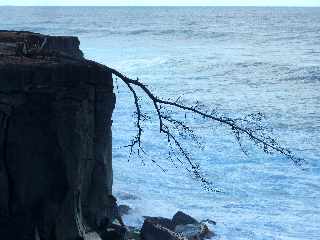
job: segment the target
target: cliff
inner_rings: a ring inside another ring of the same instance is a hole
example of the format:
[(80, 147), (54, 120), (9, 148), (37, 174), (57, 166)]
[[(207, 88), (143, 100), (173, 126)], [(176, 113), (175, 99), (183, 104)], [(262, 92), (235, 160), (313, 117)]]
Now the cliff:
[(51, 240), (91, 239), (87, 232), (96, 228), (96, 220), (101, 218), (108, 200), (108, 196), (112, 191), (112, 164), (111, 117), (115, 102), (113, 91), (112, 74), (100, 65), (84, 59), (79, 47), (79, 40), (74, 37), (56, 37), (26, 32), (16, 32), (0, 31), (0, 197), (0, 239), (36, 239), (38, 234), (40, 239)]

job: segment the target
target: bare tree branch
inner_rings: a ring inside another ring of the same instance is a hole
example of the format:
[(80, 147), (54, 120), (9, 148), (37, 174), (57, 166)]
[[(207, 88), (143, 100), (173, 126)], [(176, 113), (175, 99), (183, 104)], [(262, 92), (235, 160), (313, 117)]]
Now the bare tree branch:
[[(185, 167), (188, 172), (194, 174), (195, 177), (203, 183), (205, 187), (215, 191), (208, 180), (202, 176), (199, 165), (194, 162), (189, 151), (181, 144), (179, 140), (172, 131), (172, 128), (188, 135), (191, 139), (199, 144), (193, 130), (186, 124), (183, 121), (176, 119), (169, 115), (164, 113), (163, 110), (166, 106), (176, 108), (185, 111), (185, 118), (188, 111), (203, 118), (217, 122), (225, 126), (231, 130), (243, 152), (247, 155), (247, 151), (242, 144), (242, 138), (246, 137), (266, 153), (273, 153), (278, 152), (294, 162), (295, 164), (300, 166), (304, 160), (295, 156), (290, 150), (282, 146), (273, 138), (269, 136), (265, 127), (260, 124), (263, 117), (262, 113), (251, 114), (243, 118), (231, 118), (218, 115), (215, 110), (209, 111), (204, 110), (204, 107), (198, 102), (193, 106), (187, 106), (179, 103), (180, 96), (175, 101), (165, 100), (160, 98), (150, 91), (148, 87), (138, 79), (136, 80), (131, 79), (114, 69), (107, 67), (105, 68), (124, 82), (132, 94), (134, 99), (137, 117), (136, 126), (138, 130), (137, 134), (128, 146), (130, 147), (132, 152), (134, 147), (138, 146), (138, 155), (140, 150), (143, 150), (141, 143), (141, 138), (143, 131), (141, 124), (143, 116), (139, 102), (139, 98), (135, 89), (136, 87), (143, 91), (152, 102), (159, 121), (159, 132), (165, 135), (170, 148), (169, 151), (169, 158), (171, 161), (175, 147), (187, 164)], [(185, 163), (177, 156), (174, 157), (182, 164)]]

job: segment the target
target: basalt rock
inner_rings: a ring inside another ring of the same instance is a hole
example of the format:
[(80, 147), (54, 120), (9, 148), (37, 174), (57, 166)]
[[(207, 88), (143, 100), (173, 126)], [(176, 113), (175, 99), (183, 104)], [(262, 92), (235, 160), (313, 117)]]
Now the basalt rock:
[(171, 219), (160, 217), (156, 217), (144, 216), (145, 220), (145, 221), (155, 224), (157, 224), (168, 229), (172, 231), (174, 231), (175, 225), (173, 224)]
[(214, 236), (214, 234), (213, 232), (209, 230), (208, 226), (202, 223), (198, 223), (199, 224), (197, 224), (177, 225), (174, 231), (185, 237), (189, 240), (195, 240), (208, 239)]
[(111, 117), (115, 102), (113, 91), (112, 75), (103, 66), (83, 58), (79, 46), (79, 40), (74, 37), (54, 37), (26, 32), (18, 32), (0, 31), (0, 239), (9, 240), (33, 239), (50, 240), (98, 239), (100, 238), (94, 233), (87, 234), (88, 231), (96, 228), (95, 223), (97, 214), (103, 212), (108, 196), (112, 191), (112, 174)]
[(165, 227), (161, 226), (161, 225), (148, 220), (145, 220), (143, 226), (142, 225), (140, 236), (141, 236), (141, 240), (187, 240), (186, 238)]
[(126, 205), (119, 205), (118, 208), (120, 216), (128, 215), (132, 209), (130, 206)]
[(214, 233), (209, 229), (207, 225), (202, 222), (198, 222), (197, 220), (181, 211), (178, 211), (171, 219), (159, 217), (146, 217), (143, 225), (141, 231), (140, 235), (142, 240), (176, 240), (180, 239), (185, 240), (197, 240), (208, 239), (214, 236)]
[(194, 224), (198, 224), (199, 222), (195, 219), (187, 214), (181, 211), (179, 211), (173, 216), (172, 221), (172, 222), (174, 226), (181, 225)]

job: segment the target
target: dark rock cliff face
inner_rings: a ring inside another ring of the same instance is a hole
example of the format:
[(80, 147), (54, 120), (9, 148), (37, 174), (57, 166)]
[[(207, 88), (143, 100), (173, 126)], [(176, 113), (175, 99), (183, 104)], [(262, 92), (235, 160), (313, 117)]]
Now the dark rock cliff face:
[[(73, 37), (52, 37), (25, 32), (12, 32), (0, 31), (0, 239), (36, 239), (38, 234), (41, 239), (69, 240), (74, 239), (89, 239), (88, 231), (95, 228), (95, 220), (103, 211), (107, 202), (107, 196), (112, 192), (112, 180), (111, 117), (115, 101), (111, 74), (98, 64), (84, 59), (80, 50), (78, 39)], [(22, 53), (18, 52), (22, 45), (25, 48)]]

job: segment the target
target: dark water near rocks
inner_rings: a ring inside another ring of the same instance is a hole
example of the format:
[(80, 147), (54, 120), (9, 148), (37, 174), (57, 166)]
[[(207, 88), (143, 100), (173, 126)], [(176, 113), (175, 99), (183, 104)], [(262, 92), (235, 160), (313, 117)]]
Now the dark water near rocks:
[[(221, 113), (236, 116), (261, 111), (267, 116), (266, 124), (273, 127), (274, 133), (284, 145), (289, 147), (308, 161), (303, 171), (284, 158), (278, 155), (267, 156), (249, 146), (250, 156), (244, 156), (233, 138), (225, 134), (225, 129), (215, 125), (213, 129), (201, 120), (192, 120), (190, 124), (194, 126), (207, 143), (203, 152), (191, 144), (190, 148), (205, 173), (223, 193), (207, 193), (181, 169), (177, 169), (166, 160), (166, 148), (165, 139), (158, 137), (156, 123), (146, 129), (144, 141), (150, 157), (145, 160), (146, 166), (135, 156), (129, 163), (127, 150), (119, 147), (127, 144), (134, 131), (132, 124), (132, 97), (120, 85), (114, 121), (114, 193), (133, 207), (133, 214), (125, 219), (129, 224), (141, 224), (141, 215), (152, 215), (171, 216), (176, 210), (181, 209), (199, 218), (212, 218), (218, 223), (215, 228), (219, 239), (320, 239), (320, 75), (320, 8), (212, 8), (164, 7), (143, 8), (29, 7), (1, 7), (0, 12), (0, 29), (27, 30), (57, 35), (76, 35), (80, 37), (82, 48), (86, 56), (114, 67), (133, 77), (139, 77), (160, 95), (166, 97), (183, 95), (186, 104), (198, 100), (216, 108)], [(150, 159), (155, 159), (168, 170), (165, 174), (152, 163)], [(132, 193), (140, 198), (130, 197), (126, 192)]]

